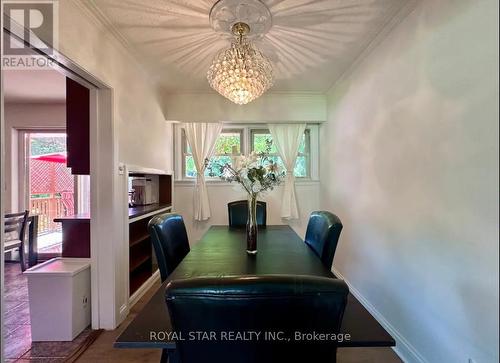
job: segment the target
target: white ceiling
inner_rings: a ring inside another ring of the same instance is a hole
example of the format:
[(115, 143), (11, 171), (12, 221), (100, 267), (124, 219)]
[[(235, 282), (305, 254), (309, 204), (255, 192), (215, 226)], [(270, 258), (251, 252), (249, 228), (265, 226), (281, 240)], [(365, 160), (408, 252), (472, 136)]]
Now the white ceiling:
[(66, 98), (66, 81), (65, 76), (58, 72), (53, 70), (3, 70), (4, 84), (4, 101), (7, 103), (64, 103)]
[[(271, 91), (288, 92), (326, 92), (338, 78), (354, 61), (390, 20), (407, 4), (409, 0), (264, 0), (273, 15), (273, 26), (263, 39), (258, 41), (258, 46), (271, 60), (274, 66), (275, 84)], [(99, 19), (104, 22), (119, 40), (123, 42), (146, 67), (157, 82), (168, 92), (206, 91), (210, 89), (206, 80), (206, 72), (216, 52), (229, 45), (228, 41), (215, 33), (209, 25), (209, 12), (216, 0), (95, 0), (86, 3)]]

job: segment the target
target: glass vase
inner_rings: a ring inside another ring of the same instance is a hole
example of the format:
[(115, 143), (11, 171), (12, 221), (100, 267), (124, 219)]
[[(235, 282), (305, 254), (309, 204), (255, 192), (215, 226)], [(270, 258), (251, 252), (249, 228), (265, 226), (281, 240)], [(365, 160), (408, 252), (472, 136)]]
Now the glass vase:
[(248, 216), (246, 228), (247, 240), (247, 253), (253, 255), (257, 253), (257, 236), (258, 232), (257, 217), (257, 193), (253, 193), (248, 195)]

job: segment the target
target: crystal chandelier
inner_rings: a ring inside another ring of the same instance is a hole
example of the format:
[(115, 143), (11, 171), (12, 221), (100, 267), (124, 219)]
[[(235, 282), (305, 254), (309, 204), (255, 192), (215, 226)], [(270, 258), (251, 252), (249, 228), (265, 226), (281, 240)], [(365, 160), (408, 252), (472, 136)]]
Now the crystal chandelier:
[(270, 61), (244, 36), (249, 33), (250, 29), (248, 24), (241, 22), (237, 22), (232, 27), (232, 32), (236, 37), (229, 48), (221, 51), (216, 55), (207, 73), (207, 78), (211, 87), (223, 96), (235, 103), (240, 105), (248, 103), (259, 97), (273, 85), (273, 70)]

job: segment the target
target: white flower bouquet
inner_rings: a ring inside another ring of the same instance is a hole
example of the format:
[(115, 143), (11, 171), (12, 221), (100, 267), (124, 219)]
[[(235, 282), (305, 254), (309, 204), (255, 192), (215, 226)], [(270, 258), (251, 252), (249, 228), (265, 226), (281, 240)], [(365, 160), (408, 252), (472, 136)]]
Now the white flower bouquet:
[(238, 182), (250, 196), (256, 195), (261, 192), (272, 190), (284, 180), (285, 173), (269, 156), (269, 151), (271, 148), (271, 142), (267, 143), (266, 152), (261, 153), (251, 152), (248, 156), (242, 155), (234, 157), (232, 164), (227, 163), (223, 164), (206, 160), (207, 168), (211, 177), (219, 175), (220, 178), (228, 182)]
[(220, 176), (220, 178), (228, 182), (236, 182), (240, 184), (248, 194), (248, 215), (246, 231), (247, 245), (247, 253), (253, 255), (257, 253), (257, 219), (256, 215), (257, 209), (257, 197), (259, 193), (265, 192), (271, 190), (282, 182), (286, 173), (280, 170), (279, 165), (268, 156), (271, 149), (272, 141), (266, 141), (266, 152), (258, 153), (253, 152), (247, 156), (241, 155), (234, 158), (231, 164), (227, 163), (223, 164), (206, 160), (206, 166), (210, 176)]

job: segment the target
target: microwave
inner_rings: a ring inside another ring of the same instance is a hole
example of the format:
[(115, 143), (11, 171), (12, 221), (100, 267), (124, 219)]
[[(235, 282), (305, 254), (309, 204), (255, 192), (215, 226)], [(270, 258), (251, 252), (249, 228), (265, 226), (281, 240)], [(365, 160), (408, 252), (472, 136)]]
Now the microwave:
[(151, 178), (143, 177), (133, 177), (131, 183), (132, 194), (131, 197), (131, 201), (133, 205), (147, 205), (157, 203), (157, 197), (154, 192), (153, 183)]

